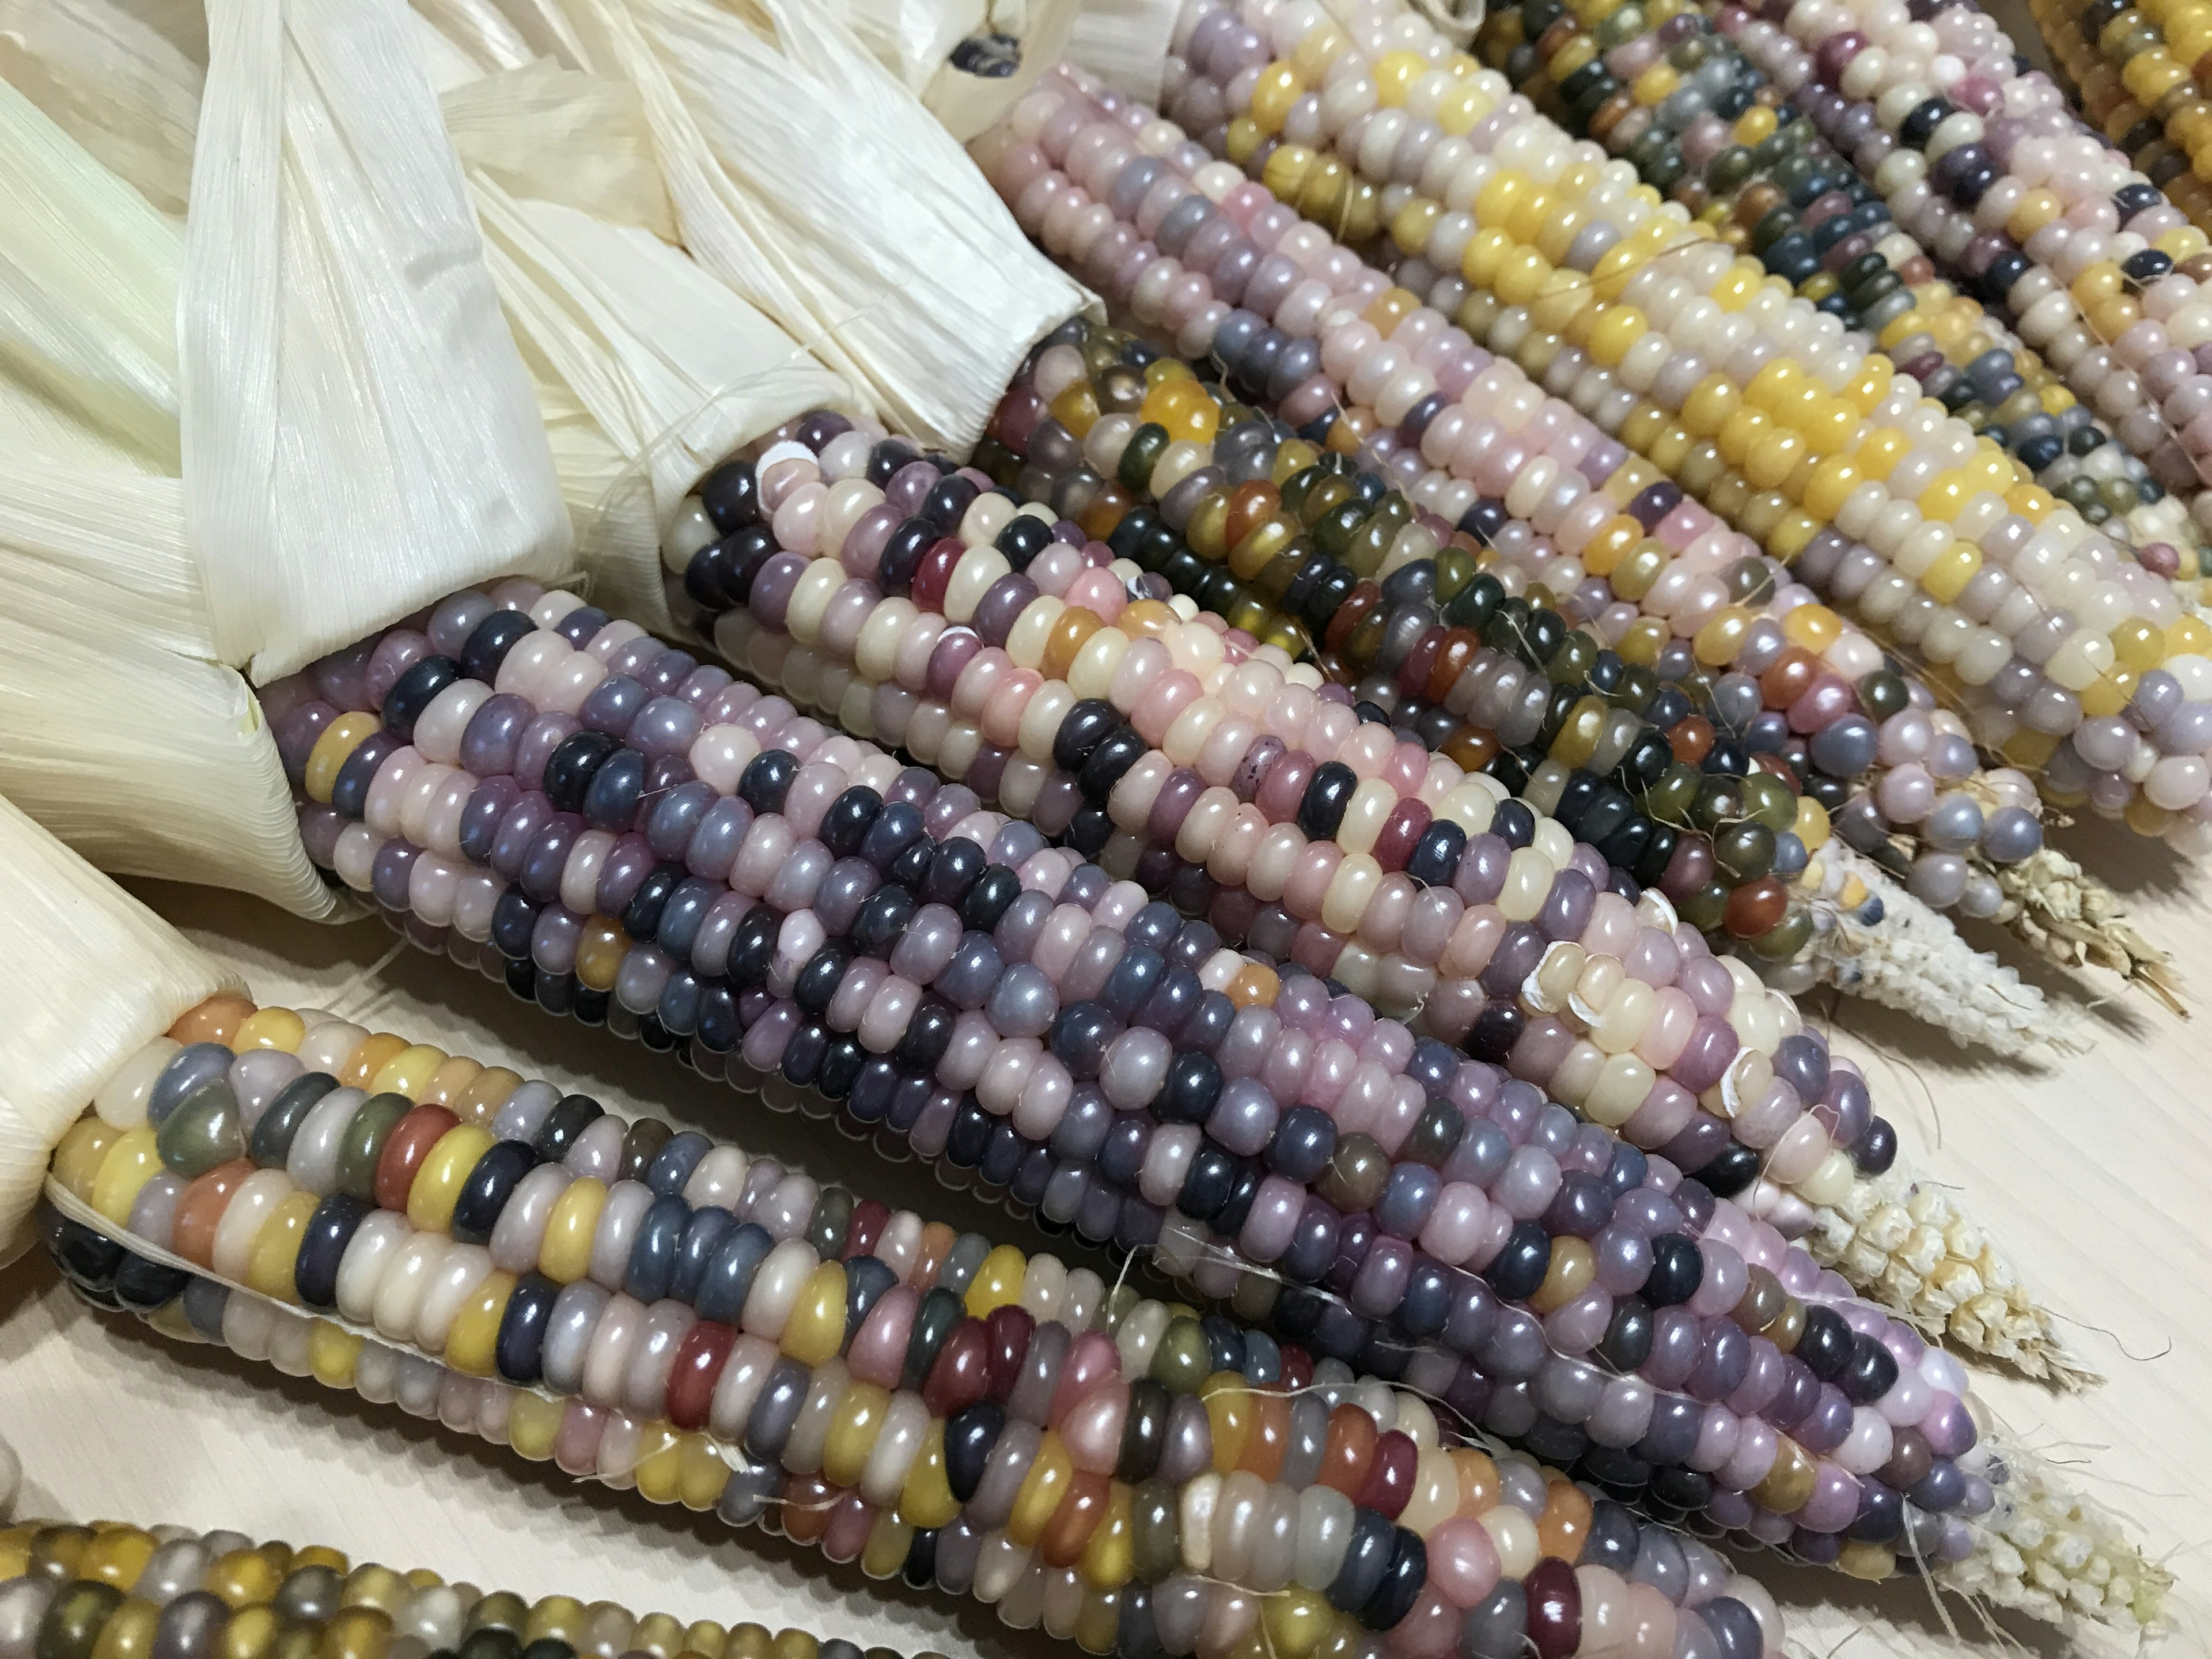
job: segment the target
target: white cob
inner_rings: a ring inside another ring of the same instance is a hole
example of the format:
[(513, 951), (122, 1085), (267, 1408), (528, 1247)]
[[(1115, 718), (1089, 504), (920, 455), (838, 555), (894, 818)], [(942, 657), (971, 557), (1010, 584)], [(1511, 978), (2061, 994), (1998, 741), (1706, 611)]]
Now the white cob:
[[(2039, 1045), (2062, 1054), (2081, 1048), (2076, 1021), (2051, 1005), (2043, 992), (1989, 952), (1975, 951), (1947, 917), (1933, 910), (1865, 858), (1832, 839), (1817, 854), (1797, 884), (1815, 908), (1816, 936), (1808, 957), (1798, 963), (1762, 969), (1771, 984), (1795, 993), (1823, 982), (1942, 1030), (1960, 1046), (1978, 1046), (2012, 1054)], [(1842, 895), (1854, 878), (1879, 904), (1878, 913), (1865, 903), (1847, 907)]]
[(2095, 1374), (2069, 1352), (2058, 1334), (2055, 1317), (2032, 1298), (1984, 1231), (1966, 1218), (1941, 1186), (1916, 1180), (1902, 1161), (1881, 1177), (1862, 1178), (1837, 1205), (1814, 1207), (1812, 1229), (1802, 1240), (1809, 1253), (1872, 1299), (1968, 1352), (2013, 1365), (2032, 1377), (2073, 1387), (2098, 1380)]

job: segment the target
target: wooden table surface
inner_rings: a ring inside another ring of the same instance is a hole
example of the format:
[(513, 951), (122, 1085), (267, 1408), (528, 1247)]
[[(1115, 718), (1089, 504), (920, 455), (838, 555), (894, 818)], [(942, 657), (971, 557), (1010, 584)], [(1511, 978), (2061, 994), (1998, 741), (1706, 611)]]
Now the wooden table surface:
[[(912, 1653), (1042, 1654), (1059, 1646), (1038, 1632), (1007, 1632), (988, 1608), (883, 1586), (779, 1540), (581, 1484), (465, 1436), (199, 1348), (185, 1348), (77, 1304), (35, 1256), (0, 1278), (0, 1428), (25, 1465), (22, 1513), (170, 1522), (337, 1546), (355, 1554), (536, 1595), (559, 1591), (695, 1618), (788, 1623)], [(2080, 1354), (2110, 1379), (2087, 1394), (2061, 1395), (2002, 1375), (1978, 1380), (1986, 1397), (2025, 1443), (2076, 1468), (2082, 1487), (2130, 1514), (2179, 1577), (2172, 1630), (2152, 1652), (2212, 1653), (2212, 1442), (2202, 1417), (2212, 1384), (2212, 1278), (2188, 1242), (2203, 1224), (2212, 1159), (2202, 1115), (2212, 1051), (2203, 1031), (2105, 984), (2037, 974), (2054, 992), (2089, 1000), (2093, 1050), (2051, 1066), (1966, 1053), (1900, 1018), (1850, 1002), (1822, 1012), (1840, 1048), (1859, 1057), (1920, 1170), (1957, 1188), (2052, 1307), (2075, 1320)], [(152, 886), (145, 896), (209, 948), (236, 963), (262, 1000), (323, 1006), (456, 1050), (569, 1080), (613, 1104), (712, 1127), (819, 1174), (833, 1169), (863, 1190), (1022, 1241), (1012, 1221), (909, 1165), (862, 1162), (833, 1125), (738, 1109), (735, 1096), (639, 1048), (520, 1006), (500, 988), (394, 943), (375, 922), (317, 928), (230, 896)], [(1791, 1650), (1828, 1659), (2001, 1651), (2124, 1655), (2136, 1644), (2094, 1632), (2078, 1640), (2012, 1620), (1993, 1637), (1975, 1610), (1905, 1582), (1873, 1588), (1767, 1562), (1791, 1620)], [(2211, 881), (2164, 854), (2094, 828), (2071, 833), (2077, 851), (2130, 896), (2143, 931), (2173, 950), (2191, 986), (2212, 988)]]

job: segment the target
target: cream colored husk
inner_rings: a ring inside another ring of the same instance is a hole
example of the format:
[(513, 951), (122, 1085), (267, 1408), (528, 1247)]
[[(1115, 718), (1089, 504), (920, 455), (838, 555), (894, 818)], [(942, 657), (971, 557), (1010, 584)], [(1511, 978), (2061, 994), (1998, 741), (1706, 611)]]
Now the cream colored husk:
[(115, 1066), (193, 1006), (237, 983), (154, 914), (77, 858), (12, 804), (0, 799), (0, 915), (12, 947), (0, 953), (0, 1001), (9, 1012), (0, 1025), (0, 1261), (13, 1255), (42, 1185), (50, 1154)]
[(555, 580), (573, 562), (573, 541), (544, 429), (514, 342), (502, 326), (463, 179), (399, 0), (215, 0), (209, 9), (210, 64), (198, 132), (178, 325), (187, 521), (204, 571), (220, 655), (264, 680), (291, 671), (472, 580), (519, 572)]
[(200, 574), (185, 538), (183, 489), (177, 471), (175, 363), (170, 331), (183, 242), (177, 225), (102, 166), (12, 85), (0, 82), (0, 790), (88, 857), (116, 872), (219, 884), (251, 892), (309, 915), (329, 915), (337, 906), (300, 847), (288, 787), (272, 740), (246, 680), (219, 659)]
[(450, 88), (444, 97), (447, 122), (467, 171), (494, 281), (528, 369), (597, 604), (661, 630), (673, 625), (664, 598), (661, 534), (700, 476), (726, 456), (811, 408), (855, 405), (847, 385), (681, 250), (659, 239), (674, 223), (635, 88), (539, 62)]
[(913, 438), (964, 454), (975, 444), (1012, 373), (1033, 342), (1092, 301), (1032, 248), (951, 134), (834, 19), (790, 0), (763, 0), (741, 12), (693, 0), (565, 0), (565, 14), (586, 51), (581, 67), (633, 82), (642, 96), (686, 246), (696, 258), (854, 386), (887, 424)]
[(1074, 22), (1065, 57), (1111, 87), (1151, 106), (1158, 103), (1166, 61), (1181, 7), (1178, 0), (1094, 0), (1082, 8)]

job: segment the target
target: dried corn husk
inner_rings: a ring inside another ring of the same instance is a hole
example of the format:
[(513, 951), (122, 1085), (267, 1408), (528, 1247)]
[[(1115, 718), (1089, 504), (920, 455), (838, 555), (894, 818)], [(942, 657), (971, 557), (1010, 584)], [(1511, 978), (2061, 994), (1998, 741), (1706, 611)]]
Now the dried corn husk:
[(186, 539), (178, 453), (174, 357), (169, 331), (183, 243), (179, 228), (101, 165), (14, 87), (0, 82), (0, 790), (88, 857), (115, 871), (232, 886), (315, 916), (337, 908), (301, 848), (283, 767), (249, 686), (218, 657), (200, 572)]
[(673, 233), (673, 220), (635, 88), (540, 62), (453, 88), (444, 98), (449, 127), (469, 177), (495, 285), (532, 379), (598, 604), (659, 629), (671, 628), (659, 556), (663, 532), (702, 475), (726, 455), (811, 408), (854, 404), (843, 382), (658, 232)]
[(412, 0), (414, 10), (441, 35), (470, 58), (480, 74), (524, 67), (538, 56), (518, 26), (491, 0)]
[(962, 143), (972, 140), (1009, 115), (1020, 99), (1066, 54), (1082, 8), (1079, 0), (993, 0), (983, 24), (993, 35), (1013, 40), (1018, 67), (1010, 75), (986, 76), (971, 72), (948, 58), (938, 63), (926, 84), (916, 88), (928, 110)]
[(40, 108), (107, 169), (134, 186), (160, 211), (181, 217), (189, 190), (190, 155), (203, 78), (201, 67), (150, 24), (106, 0), (0, 0), (0, 75)]
[(479, 79), (484, 72), (476, 58), (437, 29), (419, 11), (410, 10), (406, 15), (407, 30), (429, 85), (441, 100), (448, 90)]
[(1033, 250), (954, 139), (835, 20), (787, 0), (765, 0), (744, 15), (696, 0), (567, 0), (567, 15), (591, 54), (586, 68), (635, 83), (643, 97), (685, 244), (696, 258), (850, 382), (887, 422), (915, 437), (964, 454), (980, 435), (1006, 383), (1032, 343), (1091, 301)]
[(236, 983), (158, 917), (95, 872), (14, 805), (0, 799), (0, 922), (13, 946), (0, 955), (0, 993), (9, 1015), (0, 1025), (0, 1261), (9, 1259), (42, 1186), (51, 1152), (120, 1061), (166, 1030), (181, 1013)]
[[(1080, 27), (1081, 0), (820, 0), (816, 14), (833, 19), (963, 143), (1002, 120), (1042, 74), (1066, 54), (1073, 29)], [(994, 58), (1011, 47), (1016, 64), (1012, 74), (988, 75), (955, 63), (956, 47), (975, 37), (988, 37)]]
[[(12, 64), (83, 137), (75, 138), (16, 87), (0, 87), (0, 426), (9, 442), (0, 490), (0, 785), (52, 830), (109, 869), (235, 887), (318, 917), (338, 908), (300, 848), (286, 781), (257, 702), (233, 665), (217, 617), (226, 567), (200, 560), (187, 536), (175, 326), (185, 243), (179, 227), (88, 149), (118, 132), (148, 139), (113, 150), (152, 190), (191, 173), (191, 74), (150, 78), (113, 72), (85, 39), (126, 40), (151, 61), (177, 49), (135, 29), (131, 14), (84, 0), (76, 36), (53, 27), (22, 33)], [(485, 570), (416, 560), (369, 620), (398, 616)], [(304, 658), (351, 638), (351, 627), (326, 641), (303, 635), (289, 647)], [(314, 570), (294, 568), (293, 585), (331, 585)], [(374, 412), (373, 384), (344, 387)], [(404, 148), (400, 129), (378, 132), (387, 149)], [(351, 290), (357, 300), (379, 291), (366, 278)]]
[(520, 37), (533, 57), (545, 58), (571, 70), (588, 67), (589, 55), (583, 40), (564, 9), (564, 0), (426, 0), (425, 12), (434, 16), (464, 2), (471, 10), (495, 10)]
[(1027, 9), (1018, 4), (994, 7), (983, 0), (827, 0), (822, 10), (838, 20), (869, 52), (915, 95), (923, 96), (946, 58), (963, 39), (991, 31), (994, 10), (1020, 14)]
[(0, 369), (66, 417), (99, 434), (137, 471), (174, 475), (179, 454), (173, 314), (184, 242), (178, 227), (102, 165), (12, 85), (0, 87)]
[(470, 581), (514, 571), (557, 580), (573, 561), (573, 541), (544, 429), (514, 344), (502, 326), (464, 183), (400, 0), (216, 0), (209, 7), (210, 64), (197, 137), (185, 260), (177, 314), (188, 523), (204, 571), (219, 655), (266, 680), (290, 671)]
[(603, 441), (589, 447), (571, 430), (555, 440), (561, 478), (592, 571), (595, 603), (663, 628), (671, 626), (661, 580), (661, 533), (699, 477), (728, 453), (811, 409), (854, 403), (842, 382), (684, 254), (635, 228), (609, 225), (560, 204), (518, 200), (483, 180), (476, 194), (501, 295), (548, 404), (548, 378), (572, 394)]
[(208, 30), (204, 0), (115, 0), (119, 9), (155, 31), (174, 47), (187, 60), (204, 66), (208, 54)]
[[(425, 46), (446, 45), (391, 0), (349, 9), (320, 0), (240, 0), (227, 9), (234, 59), (201, 112), (198, 66), (116, 3), (83, 0), (73, 36), (50, 23), (38, 38), (58, 42), (33, 68), (76, 140), (97, 155), (111, 128), (135, 137), (121, 174), (157, 204), (172, 180), (191, 177), (201, 123), (223, 128), (228, 147), (191, 218), (198, 272), (179, 303), (174, 276), (159, 307), (159, 332), (204, 351), (193, 501), (217, 655), (270, 678), (477, 578), (520, 568), (559, 576), (572, 557), (541, 428), (524, 415), (526, 381), (502, 331), (486, 326), (492, 288), (422, 64)], [(566, 145), (554, 159), (629, 185), (646, 176), (641, 143), (599, 162)], [(177, 394), (170, 394), (167, 465), (177, 463)], [(447, 46), (446, 72), (476, 76), (474, 64)], [(315, 78), (318, 60), (343, 60), (350, 75)], [(554, 123), (542, 118), (526, 139), (556, 144)], [(349, 105), (347, 82), (377, 82)], [(116, 42), (105, 58), (76, 42)]]
[(84, 855), (107, 870), (236, 888), (317, 918), (337, 908), (301, 848), (283, 767), (251, 689), (235, 671), (210, 659), (208, 623), (185, 536), (181, 487), (173, 480), (72, 466), (27, 454), (0, 465), (0, 789)]
[(447, 132), (471, 180), (487, 179), (514, 197), (562, 203), (612, 226), (635, 226), (671, 244), (678, 240), (678, 228), (637, 90), (627, 83), (567, 69), (542, 58), (507, 71), (477, 75), (441, 93), (440, 103)]
[(1091, 0), (1078, 13), (1068, 40), (1066, 59), (1148, 106), (1159, 104), (1164, 73), (1181, 6), (1176, 0)]

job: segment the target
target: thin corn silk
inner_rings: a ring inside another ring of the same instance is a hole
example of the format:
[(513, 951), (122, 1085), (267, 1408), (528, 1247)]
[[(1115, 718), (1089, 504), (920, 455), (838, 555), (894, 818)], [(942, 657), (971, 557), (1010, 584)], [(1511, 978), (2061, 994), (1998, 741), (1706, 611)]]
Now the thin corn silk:
[[(0, 918), (10, 939), (42, 941), (42, 948), (0, 951), (0, 995), (7, 998), (10, 1017), (0, 1024), (0, 1259), (6, 1258), (41, 1188), (48, 1158), (82, 1107), (119, 1061), (164, 1031), (181, 1013), (235, 983), (155, 915), (86, 865), (15, 806), (0, 799)], [(0, 638), (0, 654), (12, 651), (13, 642)]]
[(178, 307), (188, 524), (206, 581), (220, 656), (263, 678), (281, 674), (469, 580), (516, 570), (560, 574), (574, 546), (546, 438), (512, 339), (497, 324), (496, 302), (462, 179), (403, 9), (395, 0), (217, 0), (210, 9), (210, 65), (196, 152), (185, 272)]
[(1181, 6), (1176, 0), (1092, 0), (1078, 12), (1064, 57), (1114, 88), (1149, 106), (1159, 102), (1164, 69)]
[[(903, 431), (964, 453), (983, 430), (998, 394), (1032, 341), (1089, 303), (1089, 296), (1033, 251), (949, 134), (836, 21), (774, 0), (761, 9), (762, 27), (697, 0), (647, 0), (620, 9), (603, 0), (571, 0), (570, 15), (589, 31), (605, 71), (632, 80), (644, 96), (687, 246), (696, 258), (860, 390), (877, 413)], [(866, 200), (871, 213), (832, 222), (823, 204)]]
[(189, 189), (189, 158), (203, 76), (199, 66), (150, 24), (107, 0), (75, 0), (63, 6), (45, 0), (0, 0), (0, 74), (82, 144), (92, 157), (137, 190), (161, 212), (181, 217)]

